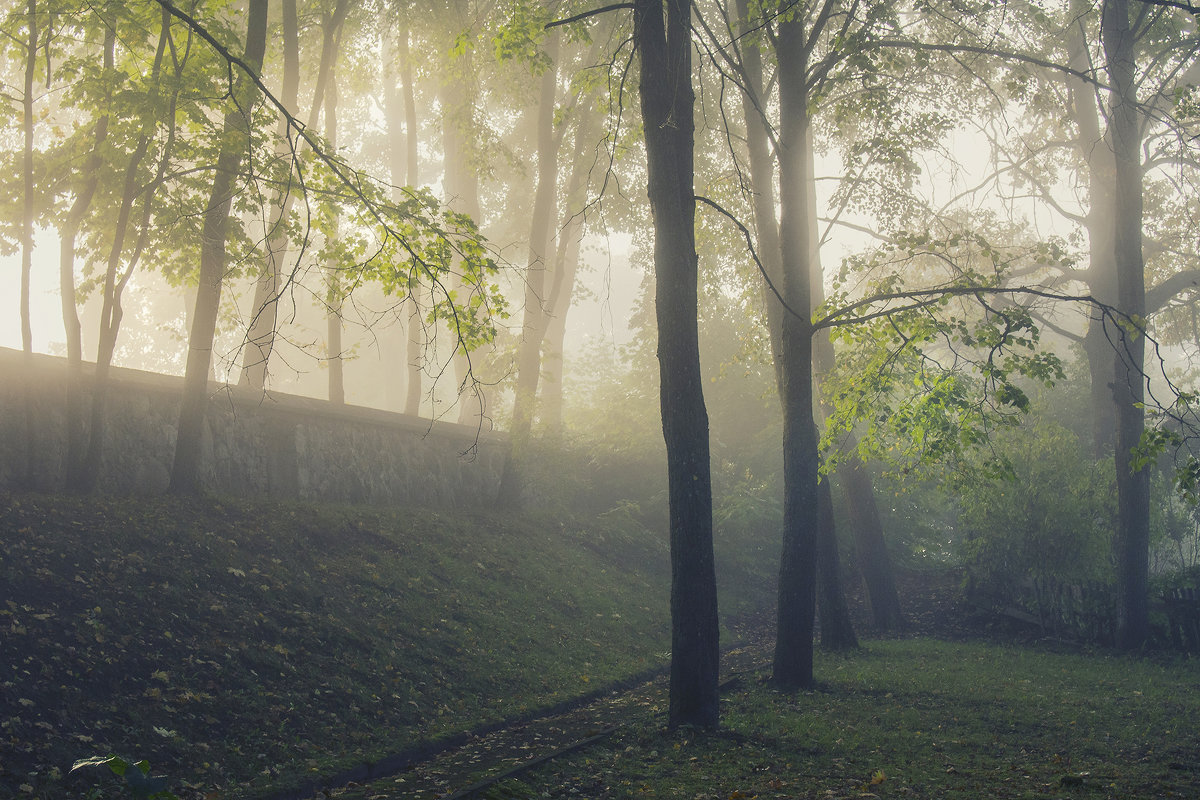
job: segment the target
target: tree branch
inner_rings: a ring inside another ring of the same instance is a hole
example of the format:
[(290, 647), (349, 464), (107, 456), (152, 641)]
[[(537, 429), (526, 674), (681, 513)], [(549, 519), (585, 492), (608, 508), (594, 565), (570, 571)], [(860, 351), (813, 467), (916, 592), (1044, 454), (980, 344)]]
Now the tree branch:
[(549, 30), (553, 28), (566, 25), (608, 12), (623, 9), (635, 9), (635, 3), (625, 2), (623, 3), (617, 3), (583, 12), (564, 19), (551, 21), (544, 26), (544, 30)]
[(1172, 298), (1184, 291), (1200, 287), (1200, 269), (1189, 269), (1171, 276), (1146, 292), (1146, 309), (1148, 314), (1161, 310)]
[(807, 315), (802, 315), (795, 311), (786, 301), (779, 290), (775, 285), (758, 256), (753, 244), (752, 236), (747, 228), (737, 217), (714, 201), (706, 197), (697, 195), (693, 198), (703, 204), (707, 205), (726, 217), (738, 227), (746, 241), (750, 254), (763, 278), (771, 292), (778, 300), (786, 312), (798, 318), (807, 319)]

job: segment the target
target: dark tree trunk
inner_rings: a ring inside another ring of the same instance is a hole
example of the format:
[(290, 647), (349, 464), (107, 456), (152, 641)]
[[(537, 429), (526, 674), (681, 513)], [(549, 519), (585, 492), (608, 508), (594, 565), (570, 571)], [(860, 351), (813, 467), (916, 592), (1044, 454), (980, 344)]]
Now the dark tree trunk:
[(713, 545), (711, 480), (707, 413), (704, 402), (697, 327), (698, 275), (694, 233), (695, 203), (693, 185), (694, 96), (691, 84), (691, 6), (686, 0), (637, 0), (635, 10), (635, 44), (640, 54), (641, 107), (647, 152), (648, 190), (655, 230), (654, 252), (661, 411), (667, 455), (672, 577), (671, 597), (672, 645), (670, 676), (669, 725), (718, 726), (719, 633)]
[(538, 178), (532, 215), (528, 263), (525, 275), (524, 309), (509, 447), (498, 490), (497, 503), (514, 508), (520, 505), (523, 479), (521, 473), (531, 435), (541, 368), (541, 355), (547, 317), (543, 304), (546, 299), (548, 256), (553, 246), (552, 226), (556, 216), (558, 172), (558, 143), (554, 134), (554, 116), (557, 82), (558, 35), (552, 33), (546, 41), (546, 53), (552, 63), (541, 76), (538, 103), (534, 113), (538, 158)]
[(882, 631), (894, 631), (902, 629), (905, 623), (896, 583), (891, 557), (882, 533), (882, 527), (870, 475), (864, 463), (852, 452), (839, 464), (838, 475), (845, 492), (850, 526), (854, 536), (857, 564), (865, 584), (875, 626)]
[(829, 479), (822, 479), (818, 487), (817, 572), (821, 645), (830, 651), (848, 651), (858, 648), (858, 640), (852, 624), (842, 585), (831, 489)]
[[(169, 490), (174, 493), (194, 493), (199, 491), (199, 470), (202, 431), (207, 401), (207, 385), (226, 264), (226, 241), (231, 205), (244, 155), (251, 123), (249, 112), (257, 91), (247, 78), (240, 76), (236, 90), (240, 102), (225, 114), (223, 143), (218, 156), (210, 199), (203, 215), (199, 278), (190, 334), (175, 454)], [(266, 41), (268, 0), (248, 0), (247, 34), (244, 61), (256, 72), (261, 71)]]
[[(783, 316), (781, 350), (783, 414), (784, 520), (777, 617), (777, 639), (774, 660), (774, 682), (783, 688), (804, 688), (813, 684), (813, 634), (814, 630), (818, 496), (818, 446), (813, 416), (812, 327), (809, 318), (790, 313)], [(812, 247), (809, 218), (807, 139), (808, 129), (807, 53), (802, 19), (795, 17), (780, 22), (776, 45), (780, 107), (781, 259), (785, 298), (790, 308), (806, 313), (811, 305), (810, 263)]]
[[(763, 114), (765, 103), (760, 49), (754, 39), (747, 39), (742, 50), (743, 68), (747, 86), (742, 99), (743, 113), (746, 123), (750, 171), (754, 194), (754, 214), (762, 266), (776, 289), (782, 290), (800, 277), (784, 275), (779, 227), (776, 222), (773, 189), (773, 166)], [(822, 642), (831, 647), (856, 646), (857, 641), (846, 604), (840, 576), (835, 524), (830, 500), (827, 506), (829, 514), (813, 532), (822, 538), (814, 558), (820, 558), (816, 569), (820, 572), (822, 627)], [(810, 135), (805, 129), (799, 153), (793, 153), (792, 170), (801, 159), (805, 166), (804, 204), (802, 209), (794, 208), (799, 197), (789, 194), (793, 207), (785, 219), (787, 225), (804, 224), (804, 245), (793, 239), (788, 247), (807, 247), (804, 270), (808, 284), (806, 308), (819, 304), (821, 280), (816, 234), (815, 187), (811, 179), (813, 158)], [(785, 418), (789, 413), (784, 362), (793, 355), (784, 352), (784, 318), (786, 314), (771, 288), (764, 284), (763, 291), (777, 382)], [(746, 25), (750, 7), (746, 0), (737, 0), (737, 16)], [(793, 487), (785, 486), (785, 506)], [(822, 340), (810, 340), (809, 347), (820, 346)], [(827, 364), (832, 364), (833, 355), (830, 347)], [(785, 536), (785, 541), (794, 546), (796, 540)], [(819, 491), (822, 497), (829, 493), (826, 486)], [(813, 387), (811, 382), (807, 391), (811, 398)]]
[(1114, 202), (1114, 253), (1117, 272), (1118, 310), (1130, 319), (1112, 333), (1117, 340), (1113, 390), (1117, 413), (1115, 466), (1118, 494), (1118, 527), (1115, 544), (1115, 556), (1118, 581), (1118, 614), (1117, 645), (1128, 650), (1143, 646), (1148, 637), (1148, 564), (1150, 495), (1149, 470), (1133, 467), (1133, 449), (1139, 445), (1144, 427), (1144, 372), (1145, 338), (1141, 331), (1146, 308), (1144, 267), (1142, 247), (1143, 201), (1140, 120), (1136, 93), (1134, 53), (1127, 0), (1108, 0), (1103, 4), (1101, 37), (1111, 88), (1109, 128), (1115, 163)]

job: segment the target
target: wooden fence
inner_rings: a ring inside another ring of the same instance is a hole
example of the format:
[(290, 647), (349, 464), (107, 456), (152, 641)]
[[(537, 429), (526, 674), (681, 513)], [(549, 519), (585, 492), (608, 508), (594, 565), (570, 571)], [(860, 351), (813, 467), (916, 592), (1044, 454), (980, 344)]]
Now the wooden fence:
[(1193, 588), (1177, 588), (1168, 590), (1163, 597), (1167, 615), (1171, 641), (1175, 649), (1195, 654), (1200, 654), (1200, 590)]
[(1083, 585), (1065, 583), (1052, 577), (1031, 579), (1023, 586), (1022, 601), (1037, 618), (1042, 629), (1060, 636), (1110, 645), (1115, 641), (1116, 598), (1110, 586), (1095, 582)]

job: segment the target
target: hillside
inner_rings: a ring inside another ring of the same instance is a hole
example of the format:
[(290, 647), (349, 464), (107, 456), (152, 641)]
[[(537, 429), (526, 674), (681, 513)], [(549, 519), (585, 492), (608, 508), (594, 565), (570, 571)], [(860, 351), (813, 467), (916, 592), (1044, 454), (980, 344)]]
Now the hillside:
[[(548, 707), (664, 664), (669, 645), (667, 613), (668, 567), (665, 539), (624, 514), (583, 518), (328, 507), (208, 500), (73, 498), (13, 494), (0, 500), (0, 675), (0, 753), (0, 795), (35, 798), (77, 797), (104, 779), (99, 771), (68, 773), (76, 759), (111, 753), (150, 761), (182, 797), (250, 797), (270, 794), (497, 720)], [(747, 558), (765, 546), (726, 542), (722, 566), (725, 614), (745, 614), (768, 602), (773, 558)]]

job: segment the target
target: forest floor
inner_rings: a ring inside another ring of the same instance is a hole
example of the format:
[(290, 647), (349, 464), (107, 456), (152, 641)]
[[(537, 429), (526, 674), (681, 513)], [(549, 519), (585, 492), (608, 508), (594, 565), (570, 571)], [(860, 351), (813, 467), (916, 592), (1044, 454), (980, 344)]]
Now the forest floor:
[[(111, 753), (149, 761), (183, 800), (320, 796), (353, 799), (487, 797), (869, 798), (874, 797), (1200, 797), (1199, 673), (1196, 661), (1121, 657), (1060, 642), (1031, 641), (975, 615), (961, 603), (956, 575), (934, 571), (905, 574), (901, 586), (911, 625), (903, 634), (882, 638), (869, 630), (860, 589), (849, 587), (865, 647), (851, 654), (818, 653), (816, 690), (785, 695), (769, 685), (772, 552), (769, 540), (725, 542), (717, 557), (726, 619), (721, 731), (665, 731), (666, 544), (631, 515), (510, 517), (204, 500), (62, 498), (24, 495), (0, 498), (0, 797), (39, 800), (128, 797), (118, 779), (95, 766), (71, 773), (74, 760)], [(635, 674), (660, 676), (631, 685)]]
[(1192, 722), (1200, 708), (1200, 665), (1171, 657), (1156, 660), (1121, 657), (1072, 642), (1046, 638), (999, 615), (987, 614), (965, 603), (955, 572), (902, 572), (899, 580), (908, 624), (903, 632), (884, 636), (870, 630), (868, 609), (860, 587), (850, 587), (850, 606), (860, 631), (868, 636), (858, 652), (818, 654), (818, 686), (810, 692), (780, 693), (769, 684), (772, 638), (765, 618), (738, 631), (740, 644), (722, 655), (722, 729), (716, 732), (666, 730), (667, 682), (664, 676), (612, 693), (572, 710), (487, 733), (383, 780), (337, 787), (328, 794), (341, 800), (664, 797), (696, 800), (930, 798), (1200, 798), (1200, 734)]
[[(663, 667), (670, 642), (666, 616), (669, 565), (664, 538), (639, 523), (634, 508), (611, 514), (495, 514), (231, 500), (0, 495), (0, 797), (27, 800), (125, 796), (123, 785), (99, 766), (71, 772), (77, 760), (114, 754), (131, 761), (146, 759), (181, 798), (251, 798), (295, 794), (307, 787), (343, 783), (366, 765), (402, 764), (494, 727), (533, 718)], [(742, 541), (722, 558), (722, 604), (735, 620), (769, 599), (765, 573), (755, 572), (757, 544)]]

